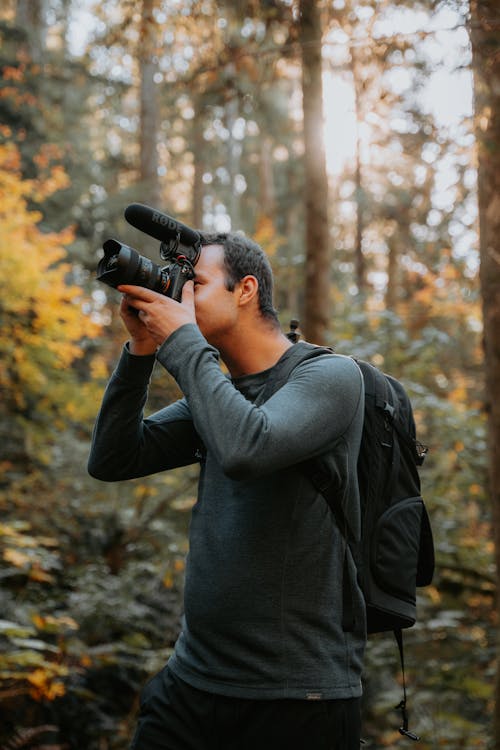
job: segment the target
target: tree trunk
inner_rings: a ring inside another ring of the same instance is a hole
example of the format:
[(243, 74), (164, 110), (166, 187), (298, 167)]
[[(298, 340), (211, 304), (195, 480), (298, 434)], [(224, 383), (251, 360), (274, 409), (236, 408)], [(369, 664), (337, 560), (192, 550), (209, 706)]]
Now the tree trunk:
[(397, 236), (394, 234), (388, 236), (387, 241), (388, 249), (387, 272), (387, 284), (385, 298), (385, 306), (388, 311), (395, 313), (397, 310), (397, 290), (398, 286), (397, 281), (398, 259), (398, 252), (397, 248), (398, 242)]
[(264, 134), (261, 139), (261, 143), (259, 169), (259, 184), (260, 188), (259, 193), (261, 204), (260, 214), (274, 219), (276, 211), (276, 203), (272, 156), (272, 139)]
[[(475, 119), (478, 154), (478, 182), (480, 253), (481, 261), (480, 276), (483, 310), (486, 403), (488, 416), (489, 446), (489, 481), (496, 551), (497, 581), (500, 575), (500, 54), (499, 50), (500, 10), (497, 0), (471, 0), (471, 40), (472, 44), (475, 92)], [(493, 737), (495, 750), (500, 750), (500, 632), (497, 650), (497, 669)], [(497, 594), (498, 613), (500, 618), (500, 598)]]
[(140, 180), (142, 191), (142, 202), (161, 208), (160, 188), (158, 173), (158, 156), (157, 143), (159, 124), (158, 88), (154, 80), (155, 74), (158, 70), (156, 44), (157, 26), (154, 17), (155, 0), (143, 0), (142, 9), (142, 19), (139, 55), (140, 75)]
[(309, 0), (300, 0), (299, 38), (302, 56), (302, 85), (303, 101), (305, 182), (306, 246), (305, 297), (303, 320), (303, 328), (306, 339), (321, 345), (327, 342), (330, 319), (330, 283), (331, 261), (329, 243), (328, 208), (328, 187), (323, 130), (322, 44), (320, 13), (316, 3)]
[[(241, 229), (240, 201), (240, 196), (237, 190), (236, 179), (240, 170), (241, 158), (241, 144), (234, 136), (234, 128), (239, 115), (239, 103), (235, 89), (226, 104), (226, 123), (229, 134), (227, 144), (227, 169), (229, 174), (230, 186), (230, 194), (228, 200), (229, 213), (231, 221), (231, 227), (233, 231)], [(226, 74), (229, 80), (236, 77), (236, 69), (233, 63), (229, 63), (226, 68)]]
[(194, 162), (193, 169), (193, 184), (192, 217), (193, 227), (201, 229), (203, 226), (203, 202), (204, 190), (203, 177), (205, 161), (205, 151), (207, 144), (204, 139), (203, 103), (201, 94), (195, 96), (194, 102), (195, 114), (193, 125), (193, 158)]
[(355, 275), (360, 299), (363, 303), (367, 288), (367, 283), (366, 262), (363, 250), (364, 213), (365, 201), (365, 194), (363, 184), (363, 180), (361, 160), (361, 142), (359, 130), (359, 124), (361, 121), (361, 111), (362, 83), (360, 79), (359, 66), (357, 59), (356, 47), (352, 45), (350, 50), (351, 70), (355, 94), (355, 104), (356, 126), (358, 130), (356, 138), (356, 151), (355, 158), (356, 162), (355, 175), (356, 231), (354, 252), (355, 262)]
[(299, 319), (303, 309), (303, 301), (304, 285), (302, 281), (302, 266), (298, 264), (298, 259), (303, 253), (303, 247), (301, 217), (296, 209), (297, 203), (295, 196), (301, 195), (302, 177), (299, 173), (293, 159), (288, 161), (286, 172), (286, 177), (288, 189), (288, 195), (293, 198), (285, 202), (281, 209), (282, 216), (284, 220), (283, 233), (287, 239), (285, 249), (286, 264), (282, 276), (284, 282), (280, 283), (278, 292), (282, 295), (282, 301), (279, 305), (279, 309), (283, 306), (291, 318)]
[(27, 46), (23, 45), (31, 61), (37, 63), (41, 63), (43, 58), (45, 47), (46, 25), (45, 20), (45, 4), (44, 0), (17, 0), (16, 7), (16, 25), (20, 28), (25, 30), (27, 34)]

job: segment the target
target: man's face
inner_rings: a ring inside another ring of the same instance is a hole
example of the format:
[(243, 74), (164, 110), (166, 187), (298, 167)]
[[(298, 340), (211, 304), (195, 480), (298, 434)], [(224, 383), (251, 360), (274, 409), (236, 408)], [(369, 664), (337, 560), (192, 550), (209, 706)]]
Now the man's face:
[(195, 307), (198, 326), (208, 342), (217, 348), (219, 348), (224, 338), (233, 329), (238, 313), (237, 298), (238, 284), (233, 292), (226, 289), (226, 271), (224, 267), (224, 251), (222, 245), (207, 245), (202, 248), (200, 257), (195, 267), (194, 289), (195, 293)]

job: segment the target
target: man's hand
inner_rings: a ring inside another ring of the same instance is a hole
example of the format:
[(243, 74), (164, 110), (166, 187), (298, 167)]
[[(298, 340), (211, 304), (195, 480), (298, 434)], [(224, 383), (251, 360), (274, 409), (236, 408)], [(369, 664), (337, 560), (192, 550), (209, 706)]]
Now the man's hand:
[(194, 303), (194, 286), (192, 281), (187, 281), (183, 287), (181, 303), (146, 288), (132, 285), (119, 285), (118, 290), (124, 294), (120, 310), (121, 317), (131, 336), (130, 351), (134, 354), (152, 354), (175, 330), (188, 323), (196, 323), (196, 319)]

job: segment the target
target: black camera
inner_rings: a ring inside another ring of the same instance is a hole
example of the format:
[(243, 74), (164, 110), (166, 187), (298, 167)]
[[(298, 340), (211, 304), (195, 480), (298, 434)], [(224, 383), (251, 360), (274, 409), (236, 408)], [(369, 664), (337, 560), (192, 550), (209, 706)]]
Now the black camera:
[(100, 260), (97, 270), (97, 279), (114, 288), (122, 284), (131, 284), (141, 286), (163, 294), (177, 301), (181, 300), (183, 284), (195, 276), (194, 267), (199, 258), (201, 250), (201, 235), (194, 230), (153, 208), (140, 204), (130, 204), (125, 211), (125, 217), (130, 224), (149, 235), (161, 241), (160, 250), (160, 258), (166, 262), (166, 266), (161, 267), (132, 248), (114, 239), (108, 239), (103, 243), (104, 257)]

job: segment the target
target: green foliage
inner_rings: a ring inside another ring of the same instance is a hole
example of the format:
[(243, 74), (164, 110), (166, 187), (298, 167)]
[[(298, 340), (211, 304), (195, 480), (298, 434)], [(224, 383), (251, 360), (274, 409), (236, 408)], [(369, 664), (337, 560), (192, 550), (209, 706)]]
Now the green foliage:
[(21, 479), (0, 495), (0, 505), (18, 520), (0, 525), (0, 604), (4, 620), (0, 620), (0, 745), (22, 729), (50, 724), (53, 741), (97, 750), (105, 739), (112, 746), (121, 741), (125, 747), (132, 731), (137, 692), (146, 679), (165, 663), (179, 628), (186, 534), (187, 512), (192, 505), (193, 477), (189, 471), (144, 485), (138, 482), (115, 486), (115, 501), (92, 492), (93, 482), (84, 476), (83, 460), (88, 443), (72, 441), (54, 473), (41, 475), (33, 497), (33, 484)]

